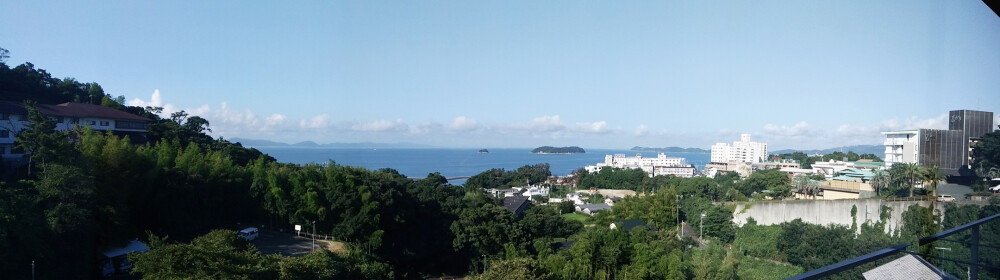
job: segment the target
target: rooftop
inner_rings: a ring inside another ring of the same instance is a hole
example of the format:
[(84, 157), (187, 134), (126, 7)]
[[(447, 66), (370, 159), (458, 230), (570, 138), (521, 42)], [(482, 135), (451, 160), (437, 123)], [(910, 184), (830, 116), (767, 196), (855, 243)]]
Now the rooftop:
[[(149, 119), (126, 112), (112, 108), (98, 105), (78, 103), (64, 103), (56, 105), (40, 104), (36, 105), (37, 109), (45, 115), (49, 116), (64, 117), (87, 118), (97, 118), (134, 121), (149, 121)], [(27, 111), (20, 102), (0, 101), (0, 112), (15, 114), (26, 115)]]

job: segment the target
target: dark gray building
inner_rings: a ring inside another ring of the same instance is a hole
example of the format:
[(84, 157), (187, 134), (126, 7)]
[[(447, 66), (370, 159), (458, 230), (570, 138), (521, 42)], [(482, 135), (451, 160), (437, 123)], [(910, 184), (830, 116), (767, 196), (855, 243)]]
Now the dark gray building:
[(918, 157), (920, 165), (928, 167), (938, 165), (943, 175), (954, 176), (970, 176), (974, 174), (971, 168), (971, 145), (985, 134), (993, 131), (993, 112), (966, 110), (949, 111), (949, 130), (925, 129), (919, 129)]

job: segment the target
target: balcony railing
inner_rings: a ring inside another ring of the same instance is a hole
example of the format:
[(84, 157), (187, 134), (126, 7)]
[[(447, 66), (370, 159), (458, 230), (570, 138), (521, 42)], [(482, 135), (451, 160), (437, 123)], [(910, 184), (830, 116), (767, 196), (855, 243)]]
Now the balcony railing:
[[(907, 254), (928, 258), (940, 263), (948, 262), (966, 267), (966, 274), (969, 279), (978, 279), (982, 271), (996, 278), (1000, 278), (1000, 267), (985, 263), (981, 257), (995, 258), (1000, 252), (1000, 244), (985, 244), (981, 243), (982, 226), (990, 222), (1000, 222), (1000, 213), (919, 239), (918, 246), (928, 245), (937, 250), (952, 250), (951, 247), (939, 247), (938, 242), (949, 242), (969, 246), (969, 260), (961, 259), (951, 256), (946, 257), (941, 254), (927, 254), (914, 252), (906, 250), (912, 243), (902, 243), (861, 256), (830, 265), (795, 276), (787, 279), (821, 279), (883, 259), (890, 256), (900, 256)], [(947, 273), (939, 265), (934, 268), (934, 272), (944, 279), (957, 279), (956, 277)], [(987, 234), (997, 235), (996, 232), (987, 231)], [(983, 249), (990, 251), (984, 255)], [(968, 232), (968, 236), (963, 235)]]

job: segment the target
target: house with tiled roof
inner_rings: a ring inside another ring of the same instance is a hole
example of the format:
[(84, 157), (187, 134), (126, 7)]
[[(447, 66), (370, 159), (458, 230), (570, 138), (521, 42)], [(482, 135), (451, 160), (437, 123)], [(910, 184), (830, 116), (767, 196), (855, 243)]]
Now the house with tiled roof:
[(504, 197), (503, 201), (504, 203), (504, 207), (509, 211), (515, 214), (516, 217), (521, 217), (531, 204), (529, 197), (523, 196), (518, 193), (513, 194), (515, 195)]
[[(97, 131), (110, 131), (119, 136), (129, 136), (132, 141), (136, 143), (145, 142), (146, 132), (148, 127), (149, 119), (116, 109), (98, 105), (75, 103), (64, 103), (55, 105), (39, 104), (35, 106), (39, 112), (52, 119), (56, 124), (55, 129), (61, 131), (70, 130), (79, 127), (88, 127)], [(27, 110), (21, 102), (0, 101), (0, 156), (6, 160), (14, 160), (23, 158), (23, 154), (13, 152), (17, 133), (27, 128), (30, 124), (27, 115)]]

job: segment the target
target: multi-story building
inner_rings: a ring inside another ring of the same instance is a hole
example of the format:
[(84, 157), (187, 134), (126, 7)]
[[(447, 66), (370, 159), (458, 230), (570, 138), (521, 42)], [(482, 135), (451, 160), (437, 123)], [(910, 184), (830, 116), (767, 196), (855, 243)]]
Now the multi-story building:
[(668, 157), (663, 153), (659, 153), (657, 157), (653, 158), (643, 157), (640, 153), (633, 157), (628, 157), (623, 154), (606, 155), (605, 162), (594, 165), (586, 166), (585, 169), (589, 172), (597, 172), (604, 167), (640, 169), (646, 172), (651, 176), (666, 175), (674, 175), (680, 177), (692, 177), (695, 173), (695, 169), (693, 165), (687, 163), (685, 158), (673, 157)]
[[(149, 119), (104, 106), (76, 103), (65, 103), (56, 105), (48, 105), (40, 104), (36, 106), (39, 111), (56, 122), (56, 130), (64, 131), (79, 127), (84, 127), (88, 126), (92, 129), (100, 131), (109, 131), (122, 136), (127, 135), (135, 142), (144, 142)], [(23, 154), (14, 152), (16, 134), (30, 125), (27, 115), (27, 111), (20, 102), (0, 101), (0, 155), (4, 159), (12, 160), (22, 158)]]
[(760, 162), (767, 159), (767, 144), (759, 142), (751, 142), (751, 134), (741, 134), (741, 141), (734, 141), (732, 145), (724, 143), (716, 143), (711, 148), (711, 162), (725, 163), (728, 162)]
[(957, 176), (967, 176), (972, 175), (972, 167), (971, 148), (974, 143), (985, 134), (993, 131), (993, 112), (966, 110), (955, 110), (949, 112), (949, 126), (948, 130), (932, 129), (919, 129), (883, 132), (881, 133), (887, 137), (884, 143), (886, 168), (896, 163), (916, 163), (925, 167), (938, 166), (944, 175)]

